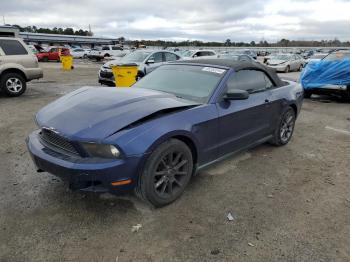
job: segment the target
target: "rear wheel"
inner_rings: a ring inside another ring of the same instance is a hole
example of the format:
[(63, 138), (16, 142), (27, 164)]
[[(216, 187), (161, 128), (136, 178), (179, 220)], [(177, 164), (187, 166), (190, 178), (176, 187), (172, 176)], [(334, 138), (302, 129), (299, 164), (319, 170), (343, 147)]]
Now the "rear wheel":
[(42, 61), (44, 62), (48, 62), (48, 57), (43, 57)]
[(24, 78), (21, 74), (17, 73), (5, 73), (1, 78), (0, 83), (0, 87), (3, 92), (8, 96), (12, 97), (16, 97), (21, 95), (25, 92), (26, 88), (26, 82)]
[(296, 115), (293, 109), (294, 108), (288, 107), (284, 112), (282, 115), (281, 119), (278, 126), (275, 131), (274, 136), (270, 143), (277, 146), (280, 146), (288, 144), (288, 143), (292, 137), (294, 129), (296, 117)]
[(191, 151), (186, 144), (179, 140), (175, 139), (170, 139), (159, 146), (150, 156), (140, 177), (136, 191), (137, 195), (154, 206), (159, 207), (169, 204), (181, 196), (191, 177), (193, 169), (193, 160)]
[(303, 64), (301, 64), (298, 70), (300, 73), (303, 69)]

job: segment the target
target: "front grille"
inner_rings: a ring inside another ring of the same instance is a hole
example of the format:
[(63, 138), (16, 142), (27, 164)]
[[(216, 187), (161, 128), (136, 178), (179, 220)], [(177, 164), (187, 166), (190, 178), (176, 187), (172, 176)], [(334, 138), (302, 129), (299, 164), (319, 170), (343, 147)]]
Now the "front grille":
[(63, 137), (51, 130), (43, 128), (40, 133), (40, 136), (43, 142), (47, 144), (48, 144), (49, 147), (53, 147), (76, 155), (79, 155), (78, 151), (75, 149), (76, 148), (72, 145), (73, 144)]
[(101, 70), (100, 75), (102, 78), (107, 78), (112, 79), (113, 77), (113, 73), (111, 72), (102, 71)]

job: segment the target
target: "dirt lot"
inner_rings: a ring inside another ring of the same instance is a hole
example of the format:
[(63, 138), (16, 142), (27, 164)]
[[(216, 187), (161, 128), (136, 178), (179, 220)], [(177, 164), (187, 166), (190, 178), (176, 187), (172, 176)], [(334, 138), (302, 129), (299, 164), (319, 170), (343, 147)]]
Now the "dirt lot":
[[(36, 128), (32, 117), (40, 108), (62, 95), (83, 85), (97, 85), (97, 72), (100, 65), (84, 63), (79, 65), (71, 72), (61, 72), (57, 63), (42, 64), (45, 75), (44, 79), (30, 83), (27, 93), (18, 98), (0, 98), (0, 261), (325, 261), (350, 261), (350, 103), (320, 98), (305, 101), (292, 141), (289, 145), (279, 148), (265, 145), (241, 154), (209, 168), (193, 179), (183, 197), (171, 205), (161, 209), (152, 209), (130, 196), (119, 198), (108, 194), (98, 195), (72, 192), (60, 181), (50, 174), (36, 172), (27, 152), (24, 140), (29, 133)], [(131, 232), (132, 227), (140, 223), (143, 227), (137, 232)], [(236, 220), (228, 221), (226, 217), (230, 211)], [(291, 73), (288, 77), (297, 78), (297, 73)]]

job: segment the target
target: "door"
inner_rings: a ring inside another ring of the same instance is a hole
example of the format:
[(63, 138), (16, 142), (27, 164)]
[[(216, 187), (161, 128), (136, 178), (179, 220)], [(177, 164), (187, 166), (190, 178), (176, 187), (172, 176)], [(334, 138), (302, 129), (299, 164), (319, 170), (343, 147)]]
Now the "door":
[(242, 70), (231, 75), (227, 82), (227, 87), (225, 91), (233, 89), (247, 90), (250, 95), (248, 99), (244, 100), (220, 100), (217, 104), (219, 115), (219, 129), (220, 135), (219, 151), (220, 155), (224, 155), (250, 146), (256, 142), (269, 136), (271, 133), (273, 118), (273, 108), (270, 101), (271, 92), (270, 88), (273, 87), (273, 83), (264, 72), (253, 70)]
[(49, 60), (59, 60), (58, 48), (51, 48), (49, 52)]
[(163, 64), (164, 60), (163, 56), (163, 52), (156, 52), (150, 56), (147, 60), (145, 69), (146, 73), (147, 74), (151, 72), (161, 65)]

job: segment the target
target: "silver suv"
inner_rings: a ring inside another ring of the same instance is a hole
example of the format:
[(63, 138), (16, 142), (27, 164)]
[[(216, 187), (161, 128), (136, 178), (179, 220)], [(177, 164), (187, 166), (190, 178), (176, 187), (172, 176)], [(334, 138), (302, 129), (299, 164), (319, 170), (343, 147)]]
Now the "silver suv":
[(43, 70), (39, 66), (37, 58), (21, 39), (17, 38), (0, 37), (0, 89), (5, 95), (14, 97), (22, 95), (26, 89), (26, 82), (34, 79), (38, 79), (43, 77)]

